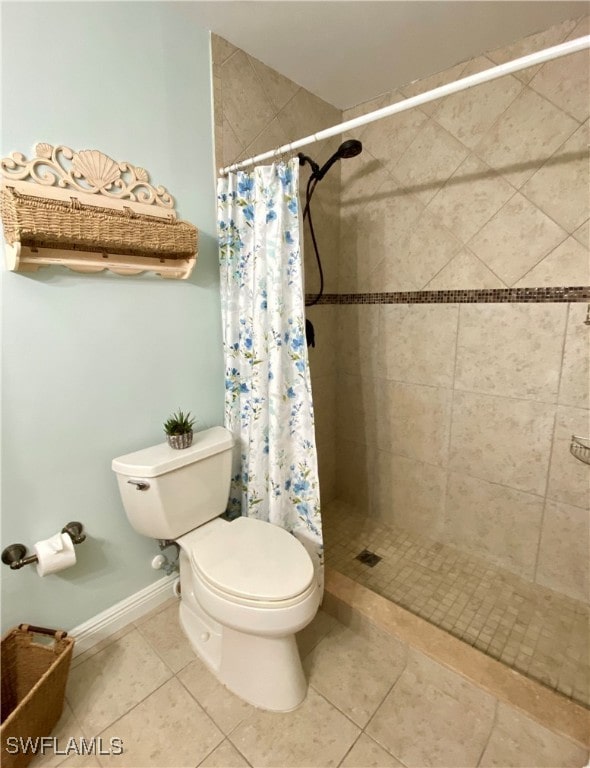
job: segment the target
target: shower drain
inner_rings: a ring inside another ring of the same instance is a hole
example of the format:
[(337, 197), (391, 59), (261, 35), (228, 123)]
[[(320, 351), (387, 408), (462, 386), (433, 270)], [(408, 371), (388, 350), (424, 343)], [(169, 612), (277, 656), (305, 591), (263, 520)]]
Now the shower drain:
[(374, 553), (366, 549), (364, 549), (354, 558), (367, 565), (370, 567), (374, 567), (382, 558)]

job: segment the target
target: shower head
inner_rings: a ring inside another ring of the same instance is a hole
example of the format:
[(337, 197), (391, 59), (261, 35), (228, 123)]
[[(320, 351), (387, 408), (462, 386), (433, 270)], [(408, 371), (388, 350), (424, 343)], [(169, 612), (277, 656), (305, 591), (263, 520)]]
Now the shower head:
[(359, 140), (351, 139), (342, 143), (335, 153), (331, 156), (321, 169), (314, 172), (314, 176), (318, 181), (322, 179), (335, 162), (340, 159), (344, 159), (354, 157), (362, 152), (362, 144)]

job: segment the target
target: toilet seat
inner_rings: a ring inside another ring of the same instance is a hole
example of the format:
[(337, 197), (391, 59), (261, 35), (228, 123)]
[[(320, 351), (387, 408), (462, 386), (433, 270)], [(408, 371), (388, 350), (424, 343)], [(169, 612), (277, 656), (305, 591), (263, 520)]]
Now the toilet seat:
[(285, 607), (306, 598), (315, 586), (313, 562), (301, 543), (285, 530), (267, 522), (251, 518), (241, 517), (232, 522), (216, 526), (201, 544), (190, 547), (190, 560), (194, 574), (214, 593), (232, 602), (261, 607)]

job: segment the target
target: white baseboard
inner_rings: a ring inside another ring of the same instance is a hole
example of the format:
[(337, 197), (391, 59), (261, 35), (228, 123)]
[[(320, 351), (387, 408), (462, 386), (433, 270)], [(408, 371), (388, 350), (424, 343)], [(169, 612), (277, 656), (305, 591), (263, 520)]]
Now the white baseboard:
[(173, 596), (172, 586), (179, 574), (174, 573), (161, 579), (121, 601), (71, 630), (68, 634), (76, 640), (74, 648), (74, 656), (81, 654), (99, 642), (113, 634), (131, 622), (136, 620)]

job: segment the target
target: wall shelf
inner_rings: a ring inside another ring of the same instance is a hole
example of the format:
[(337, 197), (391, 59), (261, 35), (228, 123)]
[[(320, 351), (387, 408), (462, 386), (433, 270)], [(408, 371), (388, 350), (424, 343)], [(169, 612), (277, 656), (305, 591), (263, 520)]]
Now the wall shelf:
[(198, 232), (195, 226), (177, 218), (173, 198), (164, 187), (150, 184), (148, 171), (125, 162), (118, 163), (98, 150), (74, 151), (67, 147), (39, 143), (34, 147), (35, 156), (29, 160), (17, 152), (0, 161), (2, 180), (0, 191), (0, 206), (4, 231), (6, 265), (11, 271), (29, 272), (38, 270), (41, 266), (58, 265), (83, 273), (107, 270), (123, 276), (150, 271), (167, 278), (186, 279), (194, 267), (197, 255)]

